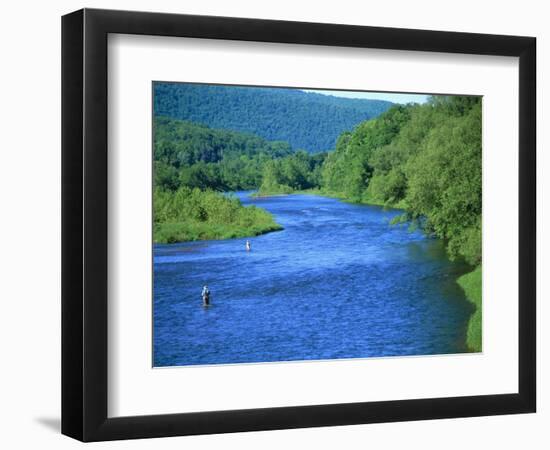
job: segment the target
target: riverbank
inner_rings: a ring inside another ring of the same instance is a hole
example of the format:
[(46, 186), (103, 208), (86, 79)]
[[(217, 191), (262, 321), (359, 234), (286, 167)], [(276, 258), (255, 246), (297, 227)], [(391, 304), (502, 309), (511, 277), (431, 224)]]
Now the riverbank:
[(474, 305), (475, 310), (469, 320), (468, 324), (466, 340), (467, 347), (473, 352), (482, 352), (482, 269), (479, 265), (475, 270), (458, 278), (457, 281), (464, 291), (468, 300)]
[(289, 187), (285, 186), (282, 186), (278, 189), (271, 189), (268, 191), (262, 190), (258, 190), (249, 195), (254, 198), (272, 197), (277, 196), (282, 196), (295, 194), (299, 192), (304, 192), (302, 191), (296, 191)]
[(156, 224), (154, 232), (154, 243), (162, 244), (203, 240), (220, 240), (259, 236), (271, 232), (283, 230), (282, 226), (273, 221), (271, 223), (257, 224), (246, 226), (241, 226), (237, 224), (214, 224), (198, 222), (180, 222)]
[(153, 237), (154, 243), (171, 243), (204, 240), (218, 240), (256, 236), (283, 229), (269, 212), (255, 206), (243, 206), (238, 198), (211, 191), (202, 191), (198, 189), (181, 188), (174, 192), (155, 190), (154, 195), (154, 220)]
[(347, 203), (374, 206), (379, 206), (384, 208), (399, 209), (404, 210), (406, 206), (404, 202), (402, 201), (395, 203), (386, 203), (372, 198), (350, 199), (339, 193), (327, 191), (322, 189), (314, 188), (311, 189), (283, 191), (264, 191), (260, 192), (258, 191), (251, 195), (252, 197), (257, 198), (282, 196), (291, 195), (302, 195), (300, 194), (315, 195), (337, 199)]

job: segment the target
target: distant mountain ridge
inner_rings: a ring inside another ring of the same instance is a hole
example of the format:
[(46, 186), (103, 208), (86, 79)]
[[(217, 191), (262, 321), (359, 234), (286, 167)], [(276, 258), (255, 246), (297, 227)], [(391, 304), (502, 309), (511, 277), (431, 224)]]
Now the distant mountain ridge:
[(351, 130), (362, 121), (377, 117), (391, 107), (393, 103), (381, 100), (353, 99), (307, 92), (296, 89), (284, 88), (264, 88), (164, 82), (154, 82), (154, 113), (156, 117), (162, 116), (199, 123), (215, 128), (252, 133), (271, 141), (286, 141), (295, 149), (304, 149), (311, 152), (333, 149), (338, 137), (343, 131)]

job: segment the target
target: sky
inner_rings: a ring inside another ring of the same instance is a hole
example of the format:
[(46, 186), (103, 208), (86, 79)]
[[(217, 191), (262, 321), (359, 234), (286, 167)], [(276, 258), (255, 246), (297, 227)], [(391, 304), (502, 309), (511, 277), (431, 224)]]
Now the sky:
[(330, 95), (340, 97), (352, 98), (369, 99), (386, 100), (391, 102), (404, 104), (412, 102), (417, 103), (425, 103), (430, 95), (416, 94), (388, 93), (382, 92), (370, 92), (348, 91), (324, 90), (305, 90), (303, 91), (317, 93), (325, 95)]

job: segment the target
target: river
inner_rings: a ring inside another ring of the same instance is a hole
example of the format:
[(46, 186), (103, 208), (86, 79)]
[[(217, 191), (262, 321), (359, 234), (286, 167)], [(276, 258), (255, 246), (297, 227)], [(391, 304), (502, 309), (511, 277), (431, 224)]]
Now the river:
[[(406, 224), (390, 226), (389, 221), (400, 212), (373, 206), (355, 205), (334, 199), (311, 195), (295, 195), (252, 199), (245, 193), (237, 193), (244, 205), (254, 204), (271, 212), (285, 229), (250, 239), (252, 252), (245, 252), (245, 239), (194, 242), (154, 246), (154, 318), (153, 323), (154, 367), (206, 364), (239, 363), (460, 353), (465, 351), (465, 331), (472, 309), (455, 279), (468, 269), (463, 265), (449, 261), (441, 241), (427, 237), (419, 231), (411, 232)], [(204, 283), (211, 289), (211, 308), (202, 308), (200, 294)]]

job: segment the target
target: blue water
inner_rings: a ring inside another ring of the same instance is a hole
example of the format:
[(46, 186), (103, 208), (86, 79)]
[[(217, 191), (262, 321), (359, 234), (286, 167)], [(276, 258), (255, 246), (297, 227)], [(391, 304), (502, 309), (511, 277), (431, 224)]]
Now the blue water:
[[(408, 230), (407, 225), (392, 226), (388, 223), (399, 211), (350, 204), (320, 196), (300, 195), (254, 199), (239, 193), (242, 203), (257, 205), (270, 211), (285, 230), (251, 238), (252, 252), (245, 252), (245, 239), (197, 242), (154, 246), (154, 366), (161, 366), (375, 357), (405, 355), (427, 355), (465, 352), (465, 334), (467, 322), (472, 310), (455, 278), (467, 271), (463, 265), (448, 261), (442, 242)], [(201, 289), (207, 283), (211, 291), (212, 307), (202, 308)]]

